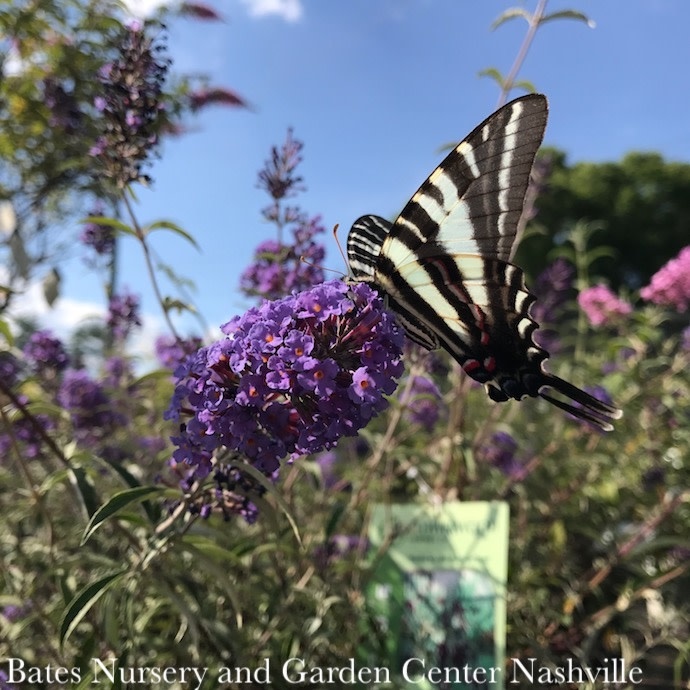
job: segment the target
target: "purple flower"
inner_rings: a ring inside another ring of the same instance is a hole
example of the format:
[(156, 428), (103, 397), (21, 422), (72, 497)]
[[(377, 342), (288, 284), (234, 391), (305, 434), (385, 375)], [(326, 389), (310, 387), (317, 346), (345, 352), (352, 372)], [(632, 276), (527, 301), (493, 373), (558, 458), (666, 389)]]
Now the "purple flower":
[(17, 690), (17, 686), (9, 684), (9, 677), (4, 670), (0, 669), (0, 690)]
[(683, 330), (681, 337), (681, 347), (685, 352), (690, 352), (690, 325)]
[(8, 386), (12, 387), (17, 383), (21, 369), (21, 363), (14, 355), (7, 351), (0, 351), (0, 377)]
[(142, 173), (142, 168), (158, 142), (158, 135), (164, 122), (163, 116), (162, 91), (170, 61), (159, 57), (163, 47), (147, 36), (146, 27), (137, 22), (123, 28), (119, 37), (118, 56), (99, 70), (98, 77), (102, 87), (102, 93), (96, 97), (95, 106), (102, 119), (102, 133), (92, 146), (90, 154), (98, 160), (101, 175), (113, 181), (118, 188), (123, 188), (132, 182), (149, 179)]
[(293, 229), (293, 244), (284, 244), (274, 240), (263, 242), (256, 250), (253, 262), (243, 273), (240, 279), (240, 288), (248, 295), (256, 295), (269, 299), (276, 299), (295, 291), (300, 291), (323, 282), (324, 276), (323, 271), (319, 264), (324, 260), (325, 248), (314, 240), (314, 236), (325, 232), (318, 216), (309, 220), (301, 219)]
[(478, 458), (492, 465), (508, 476), (514, 479), (523, 479), (525, 475), (525, 465), (516, 455), (518, 447), (517, 441), (508, 433), (499, 431), (493, 433), (489, 441), (479, 447), (477, 452)]
[(578, 303), (580, 307), (585, 313), (589, 321), (593, 326), (597, 327), (607, 323), (617, 316), (624, 316), (630, 314), (632, 310), (631, 305), (614, 294), (607, 286), (601, 284), (586, 289), (580, 292), (578, 296)]
[(48, 330), (39, 330), (32, 334), (23, 349), (24, 354), (27, 360), (35, 371), (42, 373), (51, 372), (58, 372), (64, 370), (69, 364), (69, 357), (65, 351), (61, 341), (57, 338)]
[(679, 312), (685, 312), (690, 306), (690, 246), (685, 246), (677, 256), (666, 263), (652, 278), (650, 284), (641, 290), (640, 294), (643, 299), (662, 306), (672, 306)]
[(173, 370), (182, 362), (187, 355), (199, 349), (202, 344), (201, 338), (194, 336), (184, 339), (179, 340), (171, 335), (162, 335), (157, 337), (154, 345), (157, 358), (162, 366)]
[(441, 411), (442, 396), (437, 386), (432, 380), (422, 376), (415, 376), (412, 382), (410, 392), (411, 398), (406, 410), (406, 416), (410, 422), (417, 424), (429, 432), (433, 429), (439, 419)]
[[(96, 254), (100, 256), (112, 254), (115, 246), (115, 232), (111, 226), (90, 222), (85, 224), (79, 239), (84, 245), (93, 249)], [(96, 207), (87, 215), (97, 217), (104, 215), (102, 207)]]
[(57, 395), (58, 403), (69, 412), (77, 438), (88, 447), (92, 447), (101, 441), (108, 438), (115, 427), (124, 423), (122, 417), (112, 409), (112, 404), (103, 387), (99, 382), (93, 380), (85, 370), (68, 370), (65, 374)]
[(63, 130), (65, 134), (72, 135), (79, 131), (83, 119), (83, 115), (73, 91), (67, 91), (64, 86), (51, 77), (46, 77), (43, 82), (44, 92), (44, 103), (50, 111), (49, 125), (53, 128)]
[(271, 153), (271, 158), (265, 162), (264, 167), (259, 174), (258, 186), (267, 191), (272, 198), (276, 201), (295, 194), (303, 189), (301, 176), (295, 175), (295, 170), (302, 161), (301, 152), (304, 143), (292, 137), (292, 129), (288, 129), (286, 140), (280, 149), (273, 147)]
[[(20, 414), (13, 418), (6, 433), (0, 434), (0, 458), (5, 457), (15, 448), (19, 448), (23, 458), (34, 459), (42, 456), (43, 444), (43, 439), (33, 422), (37, 422), (44, 431), (49, 431), (55, 428), (55, 422), (48, 415), (38, 413), (33, 415), (33, 421), (27, 417)], [(21, 404), (28, 404), (28, 399), (24, 396), (20, 396)]]
[[(247, 459), (267, 475), (275, 473), (283, 457), (295, 458), (334, 446), (342, 435), (354, 435), (387, 405), (382, 393), (392, 393), (402, 372), (401, 352), (403, 333), (376, 294), (365, 284), (350, 286), (340, 281), (333, 281), (304, 292), (256, 307), (221, 327), (228, 337), (189, 356), (175, 371), (177, 385), (166, 419), (187, 419), (173, 442), (178, 446), (173, 456), (176, 463), (185, 463), (208, 474), (209, 455), (223, 448)], [(389, 355), (374, 362), (365, 353), (374, 343)]]
[(139, 297), (129, 293), (118, 294), (114, 295), (110, 298), (107, 322), (108, 327), (110, 328), (116, 340), (121, 341), (125, 339), (130, 333), (134, 326), (142, 326), (139, 314)]
[[(543, 327), (535, 332), (535, 337), (540, 345), (548, 349), (552, 349), (557, 336), (548, 326), (557, 323), (558, 318), (573, 292), (573, 283), (575, 275), (575, 270), (571, 263), (562, 258), (558, 258), (543, 270), (537, 277), (534, 284), (534, 293), (540, 297), (531, 307), (531, 317)], [(543, 328), (546, 324), (547, 328)]]

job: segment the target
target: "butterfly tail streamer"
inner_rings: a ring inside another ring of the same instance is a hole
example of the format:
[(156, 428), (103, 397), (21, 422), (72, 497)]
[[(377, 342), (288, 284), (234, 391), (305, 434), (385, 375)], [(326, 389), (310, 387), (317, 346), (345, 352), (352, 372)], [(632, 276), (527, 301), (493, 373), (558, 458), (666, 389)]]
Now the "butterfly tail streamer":
[(564, 401), (559, 398), (553, 397), (540, 389), (539, 396), (577, 418), (588, 422), (604, 431), (612, 431), (614, 427), (611, 422), (622, 417), (622, 411), (614, 406), (598, 399), (565, 380), (551, 374), (545, 374), (544, 387), (551, 388), (569, 399), (572, 403)]

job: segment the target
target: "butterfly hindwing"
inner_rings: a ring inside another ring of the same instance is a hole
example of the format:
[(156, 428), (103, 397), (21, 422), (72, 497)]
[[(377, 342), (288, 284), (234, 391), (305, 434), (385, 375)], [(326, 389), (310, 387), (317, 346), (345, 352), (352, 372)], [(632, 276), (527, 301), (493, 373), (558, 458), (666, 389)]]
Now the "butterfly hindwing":
[[(581, 418), (607, 430), (612, 428), (609, 420), (620, 416), (620, 411), (542, 369), (548, 353), (533, 342), (533, 334), (538, 326), (528, 312), (535, 298), (525, 287), (522, 271), (509, 262), (517, 240), (519, 224), (534, 158), (543, 138), (547, 117), (547, 102), (543, 95), (528, 95), (511, 102), (489, 117), (456, 146), (413, 196), (393, 223), (375, 215), (363, 216), (354, 223), (347, 242), (348, 261), (355, 279), (369, 282), (382, 293), (412, 339), (428, 349), (445, 348), (470, 376), (485, 384), (491, 398), (497, 401), (538, 395)], [(571, 400), (567, 403), (544, 392), (549, 386)]]

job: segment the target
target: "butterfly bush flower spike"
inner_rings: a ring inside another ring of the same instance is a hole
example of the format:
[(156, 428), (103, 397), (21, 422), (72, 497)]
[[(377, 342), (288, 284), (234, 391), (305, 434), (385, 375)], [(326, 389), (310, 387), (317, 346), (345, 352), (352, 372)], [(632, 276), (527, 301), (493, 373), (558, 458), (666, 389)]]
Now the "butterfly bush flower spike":
[(132, 182), (149, 180), (141, 170), (158, 143), (158, 136), (163, 121), (164, 105), (162, 101), (163, 87), (170, 61), (160, 55), (165, 48), (147, 34), (151, 26), (133, 22), (122, 29), (116, 58), (102, 67), (97, 77), (103, 89), (94, 104), (102, 119), (102, 133), (89, 152), (99, 162), (101, 175), (113, 181), (118, 188), (123, 188)]
[(267, 301), (221, 327), (227, 337), (188, 356), (175, 372), (176, 388), (166, 418), (181, 421), (181, 434), (172, 438), (177, 447), (173, 455), (174, 463), (183, 463), (194, 469), (194, 479), (206, 476), (219, 464), (212, 459), (224, 447), (235, 457), (243, 457), (267, 476), (275, 475), (283, 458), (293, 459), (335, 446), (340, 437), (354, 435), (388, 404), (383, 394), (393, 393), (403, 369), (402, 355), (403, 332), (375, 292), (365, 284), (350, 286), (336, 279), (277, 301)]

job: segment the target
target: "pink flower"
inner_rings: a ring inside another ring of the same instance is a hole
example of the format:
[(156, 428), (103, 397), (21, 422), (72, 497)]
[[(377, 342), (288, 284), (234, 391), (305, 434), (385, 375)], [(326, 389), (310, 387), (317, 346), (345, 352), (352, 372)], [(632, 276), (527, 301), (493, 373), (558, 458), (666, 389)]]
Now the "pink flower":
[(614, 294), (607, 286), (601, 284), (586, 289), (580, 292), (578, 296), (578, 303), (580, 307), (585, 313), (590, 323), (595, 327), (603, 325), (612, 317), (619, 315), (623, 316), (631, 313), (632, 309), (631, 305)]
[(677, 256), (669, 261), (653, 276), (649, 285), (643, 288), (640, 292), (642, 298), (655, 304), (666, 306), (673, 306), (679, 312), (686, 311), (690, 306), (690, 246), (685, 246)]

